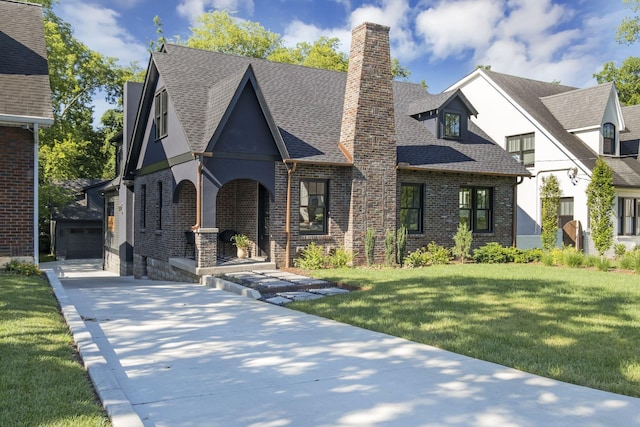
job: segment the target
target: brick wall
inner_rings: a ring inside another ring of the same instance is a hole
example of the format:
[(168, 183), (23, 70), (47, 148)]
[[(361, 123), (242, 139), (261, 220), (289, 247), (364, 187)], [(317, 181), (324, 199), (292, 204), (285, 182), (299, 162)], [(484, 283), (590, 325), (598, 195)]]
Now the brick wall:
[(33, 169), (34, 155), (34, 149), (33, 134), (28, 130), (17, 127), (6, 127), (0, 126), (0, 202), (0, 258), (9, 257), (33, 257), (34, 211), (34, 173)]
[(194, 248), (190, 246), (185, 246), (186, 239), (185, 232), (191, 232), (193, 226), (196, 222), (196, 189), (194, 184), (189, 181), (184, 181), (180, 183), (175, 191), (177, 193), (172, 204), (172, 223), (171, 230), (167, 231), (171, 233), (171, 241), (175, 243), (171, 249), (170, 257), (184, 257), (195, 258)]
[[(497, 242), (504, 246), (511, 246), (513, 239), (512, 223), (513, 217), (513, 187), (516, 178), (509, 177), (487, 176), (480, 175), (400, 170), (398, 174), (397, 197), (397, 211), (400, 212), (400, 187), (402, 183), (415, 183), (424, 184), (423, 233), (409, 235), (407, 243), (407, 250), (412, 251), (420, 247), (425, 246), (432, 241), (449, 248), (454, 245), (453, 239), (459, 223), (459, 188), (465, 186), (474, 186), (489, 187), (493, 189), (493, 233), (474, 233), (472, 247), (476, 248), (490, 242)], [(399, 227), (399, 214), (397, 226)]]
[[(246, 179), (232, 181), (225, 184), (219, 190), (216, 201), (216, 226), (220, 232), (227, 230), (233, 230), (240, 234), (245, 234), (251, 239), (252, 243), (249, 248), (249, 252), (251, 256), (256, 254), (257, 237), (258, 205), (258, 182)], [(224, 247), (225, 255), (233, 255), (236, 248)]]

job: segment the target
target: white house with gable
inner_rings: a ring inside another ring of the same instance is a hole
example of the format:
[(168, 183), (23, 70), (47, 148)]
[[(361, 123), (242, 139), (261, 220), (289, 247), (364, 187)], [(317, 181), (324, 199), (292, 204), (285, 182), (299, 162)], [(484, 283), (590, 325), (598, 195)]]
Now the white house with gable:
[(473, 105), (482, 113), (473, 119), (489, 136), (528, 168), (533, 177), (524, 179), (517, 186), (517, 245), (522, 248), (541, 247), (541, 210), (540, 189), (543, 177), (554, 174), (560, 183), (562, 194), (558, 216), (558, 225), (563, 231), (563, 237), (557, 244), (575, 244), (590, 253), (595, 252), (590, 241), (586, 190), (597, 158), (601, 155), (613, 170), (616, 193), (614, 227), (615, 243), (623, 243), (630, 249), (640, 243), (640, 162), (638, 158), (638, 146), (640, 135), (640, 106), (621, 107), (614, 83), (582, 89), (517, 77), (478, 68), (446, 90), (460, 89)]

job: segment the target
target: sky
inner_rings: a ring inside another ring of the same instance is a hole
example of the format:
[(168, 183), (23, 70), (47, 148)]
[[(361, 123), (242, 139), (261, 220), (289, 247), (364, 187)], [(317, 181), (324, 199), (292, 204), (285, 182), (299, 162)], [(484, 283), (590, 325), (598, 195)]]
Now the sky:
[[(149, 61), (148, 42), (158, 39), (153, 18), (158, 15), (164, 25), (164, 35), (169, 39), (178, 36), (186, 40), (200, 13), (216, 10), (229, 10), (237, 19), (258, 22), (268, 30), (282, 35), (285, 44), (290, 47), (301, 41), (312, 42), (323, 36), (340, 38), (340, 49), (348, 53), (352, 28), (366, 21), (390, 26), (391, 55), (412, 72), (408, 80), (418, 83), (424, 80), (430, 93), (439, 93), (474, 70), (477, 65), (491, 65), (493, 71), (545, 81), (559, 81), (563, 84), (578, 87), (588, 87), (597, 84), (592, 76), (606, 61), (613, 61), (619, 66), (627, 56), (640, 56), (640, 44), (620, 45), (615, 40), (615, 28), (629, 12), (620, 0), (293, 0), (59, 0), (53, 11), (72, 26), (76, 38), (83, 42), (91, 49), (118, 59), (123, 66), (135, 62), (145, 69)], [(107, 107), (102, 101), (96, 100), (96, 113)]]

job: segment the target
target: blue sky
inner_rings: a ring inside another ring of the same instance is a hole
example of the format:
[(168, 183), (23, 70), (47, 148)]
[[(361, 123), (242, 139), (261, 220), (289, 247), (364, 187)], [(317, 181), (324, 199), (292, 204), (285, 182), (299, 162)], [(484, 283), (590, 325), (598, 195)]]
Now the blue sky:
[(301, 41), (313, 41), (322, 36), (339, 37), (343, 51), (348, 52), (351, 29), (364, 21), (376, 22), (390, 26), (391, 54), (411, 71), (410, 81), (425, 80), (431, 93), (438, 93), (469, 73), (479, 64), (489, 64), (496, 71), (545, 81), (560, 80), (562, 84), (585, 87), (597, 84), (592, 76), (607, 61), (621, 62), (626, 57), (640, 55), (640, 45), (618, 45), (615, 40), (615, 28), (628, 11), (620, 0), (272, 0), (60, 0), (53, 10), (73, 26), (75, 36), (94, 50), (119, 59), (124, 65), (136, 60), (144, 68), (148, 62), (148, 42), (157, 38), (152, 18), (158, 14), (164, 24), (165, 37), (188, 36), (197, 16), (206, 11), (221, 9), (232, 10), (236, 18), (258, 22), (267, 29), (282, 35), (286, 44), (293, 45)]

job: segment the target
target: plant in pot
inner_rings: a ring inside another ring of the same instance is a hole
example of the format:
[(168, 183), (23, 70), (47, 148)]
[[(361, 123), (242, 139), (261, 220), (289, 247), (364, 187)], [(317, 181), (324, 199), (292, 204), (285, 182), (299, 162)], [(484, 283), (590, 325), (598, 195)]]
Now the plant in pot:
[(233, 236), (232, 235), (231, 240), (233, 244), (237, 249), (237, 258), (247, 258), (248, 254), (247, 250), (251, 242), (247, 235), (243, 234), (237, 234)]

